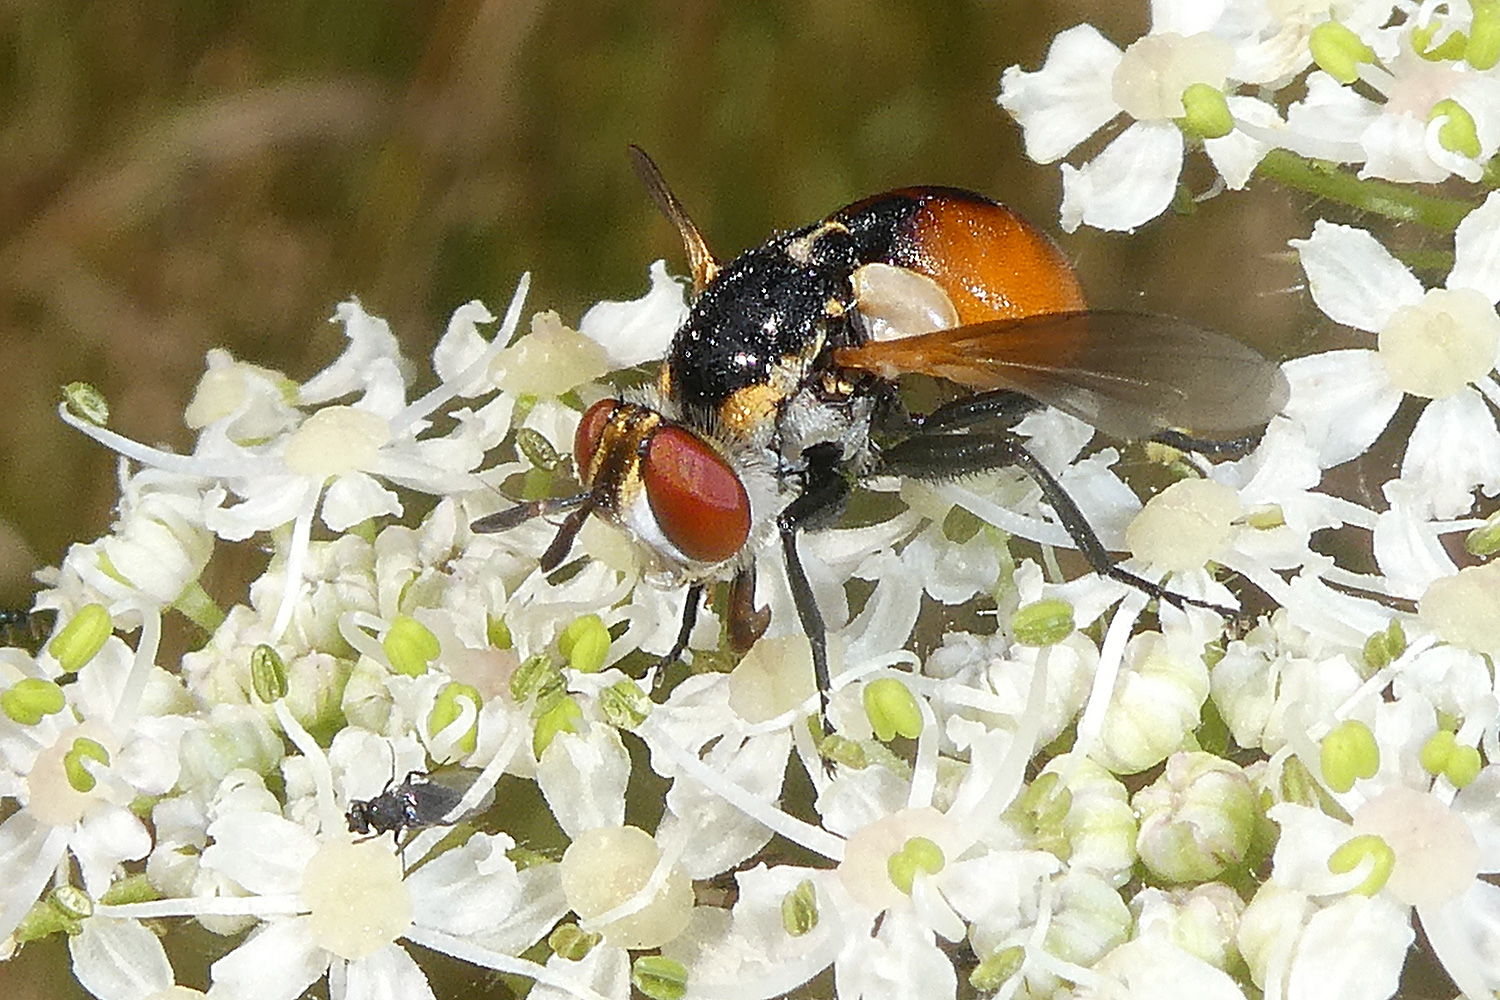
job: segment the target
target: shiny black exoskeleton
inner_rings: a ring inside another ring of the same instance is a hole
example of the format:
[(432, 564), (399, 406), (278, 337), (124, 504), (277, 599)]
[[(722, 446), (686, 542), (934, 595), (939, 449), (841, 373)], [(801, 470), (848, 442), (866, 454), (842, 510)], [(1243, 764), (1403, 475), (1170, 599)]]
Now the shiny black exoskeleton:
[(346, 816), (350, 833), (376, 835), (392, 831), (399, 840), (404, 831), (455, 821), (460, 818), (449, 815), (482, 772), (474, 768), (446, 767), (430, 773), (415, 771), (409, 772), (401, 783), (387, 788), (380, 794), (370, 799), (350, 801)]

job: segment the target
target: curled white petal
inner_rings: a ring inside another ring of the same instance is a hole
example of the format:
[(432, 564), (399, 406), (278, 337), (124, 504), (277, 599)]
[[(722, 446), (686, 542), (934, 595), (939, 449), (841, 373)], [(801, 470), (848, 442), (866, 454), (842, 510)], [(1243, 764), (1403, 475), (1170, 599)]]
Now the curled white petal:
[(1177, 126), (1169, 122), (1135, 122), (1113, 141), (1092, 161), (1080, 169), (1063, 164), (1063, 196), (1060, 212), (1062, 229), (1071, 233), (1081, 224), (1112, 231), (1129, 231), (1160, 214), (1168, 207), (1175, 193), (1183, 157), (1183, 137)]

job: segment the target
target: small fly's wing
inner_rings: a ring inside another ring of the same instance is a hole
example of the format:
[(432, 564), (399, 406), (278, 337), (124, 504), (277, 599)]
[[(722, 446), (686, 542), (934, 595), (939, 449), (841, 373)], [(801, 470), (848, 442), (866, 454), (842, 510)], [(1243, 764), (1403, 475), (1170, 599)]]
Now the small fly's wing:
[(682, 239), (694, 281), (694, 295), (700, 294), (718, 273), (720, 267), (707, 245), (706, 241), (681, 204), (671, 191), (657, 166), (643, 150), (632, 144), (629, 148), (634, 167), (652, 199), (665, 217), (677, 228)]
[(424, 775), (411, 776), (403, 785), (410, 802), (412, 818), (417, 821), (408, 825), (419, 826), (456, 823), (470, 815), (484, 811), (494, 801), (494, 789), (488, 790), (480, 802), (462, 815), (449, 816), (481, 774), (479, 769), (456, 766), (444, 766)]
[(1225, 335), (1173, 318), (1134, 313), (1093, 311), (1049, 314), (977, 323), (931, 333), (837, 349), (832, 360), (840, 367), (871, 372), (889, 380), (913, 372), (938, 377), (977, 390), (1013, 389), (1077, 417), (1108, 434), (1127, 441), (1177, 429), (1204, 440), (1233, 440), (1257, 432), (1286, 405), (1290, 388), (1279, 367), (1253, 349)]

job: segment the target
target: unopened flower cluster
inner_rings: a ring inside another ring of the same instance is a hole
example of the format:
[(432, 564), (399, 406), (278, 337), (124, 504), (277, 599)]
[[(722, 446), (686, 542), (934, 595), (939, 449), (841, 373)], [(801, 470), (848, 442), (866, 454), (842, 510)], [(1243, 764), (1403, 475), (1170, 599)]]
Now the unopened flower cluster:
[[(42, 650), (0, 649), (0, 930), (9, 953), (49, 934), (67, 934), (75, 977), (100, 1000), (191, 996), (290, 1000), (321, 981), (333, 998), (432, 997), (411, 946), (532, 982), (530, 997), (768, 999), (776, 996), (1377, 1000), (1393, 994), (1418, 930), (1461, 993), (1490, 998), (1500, 984), (1500, 816), (1500, 566), (1500, 522), (1482, 517), (1499, 491), (1500, 195), (1489, 196), (1458, 225), (1445, 286), (1428, 289), (1366, 230), (1322, 222), (1295, 244), (1313, 301), (1332, 319), (1373, 335), (1369, 346), (1288, 361), (1291, 400), (1251, 452), (1231, 461), (1152, 451), (1175, 481), (1144, 504), (1119, 475), (1120, 449), (1090, 447), (1094, 429), (1052, 410), (1031, 414), (1016, 428), (1130, 569), (1210, 605), (1253, 607), (1250, 621), (1159, 601), (1098, 574), (1065, 575), (1054, 550), (1072, 544), (1034, 486), (1016, 471), (941, 483), (870, 479), (890, 518), (803, 534), (804, 564), (830, 630), (832, 734), (820, 734), (810, 657), (775, 545), (758, 554), (757, 597), (772, 625), (742, 659), (728, 654), (719, 617), (706, 608), (663, 685), (657, 660), (677, 639), (684, 602), (621, 531), (589, 518), (563, 566), (539, 569), (557, 527), (542, 518), (476, 534), (474, 520), (567, 487), (580, 413), (663, 352), (685, 312), (683, 291), (658, 262), (643, 299), (594, 306), (574, 329), (525, 307), (525, 277), (501, 319), (475, 301), (456, 310), (420, 378), (385, 323), (351, 300), (334, 313), (349, 343), (341, 357), (305, 382), (214, 351), (184, 418), (198, 436), (192, 454), (166, 453), (111, 431), (102, 402), (76, 386), (61, 417), (120, 454), (121, 505), (109, 535), (71, 549), (37, 599), (58, 621)], [(1008, 71), (1001, 100), (1021, 119), (1032, 154), (1055, 160), (1121, 110), (1135, 119), (1090, 166), (1067, 172), (1064, 219), (1127, 228), (1162, 211), (1152, 191), (1115, 182), (1178, 174), (1192, 108), (1228, 107), (1233, 130), (1201, 140), (1233, 188), (1271, 145), (1403, 182), (1482, 170), (1500, 139), (1485, 47), (1500, 29), (1500, 5), (1295, 4), (1154, 5), (1154, 32), (1121, 53), (1086, 25), (1061, 34), (1042, 72)], [(1395, 432), (1409, 435), (1379, 511), (1326, 490), (1322, 476)], [(223, 938), (208, 983), (179, 983), (159, 932), (188, 920)], [(268, 554), (262, 573), (222, 608), (207, 592), (210, 565), (250, 548)], [(205, 638), (176, 663), (160, 655), (167, 615), (195, 622)], [(1366, 548), (1375, 572), (1342, 567), (1313, 534)], [(1412, 110), (1418, 77), (1454, 106)], [(1284, 109), (1267, 97), (1298, 78), (1307, 95)], [(1344, 81), (1329, 50), (1362, 54)], [(1401, 404), (1420, 411), (1409, 433), (1392, 419)]]

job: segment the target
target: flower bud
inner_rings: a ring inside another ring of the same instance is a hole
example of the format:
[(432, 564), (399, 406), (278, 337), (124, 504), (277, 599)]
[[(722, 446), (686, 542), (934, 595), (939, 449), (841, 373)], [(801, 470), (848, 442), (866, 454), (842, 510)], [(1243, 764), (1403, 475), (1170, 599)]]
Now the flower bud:
[(1170, 757), (1162, 777), (1137, 793), (1132, 803), (1141, 821), (1136, 849), (1151, 874), (1167, 883), (1207, 882), (1244, 863), (1251, 844), (1257, 820), (1254, 791), (1238, 766), (1204, 752), (1179, 752)]

